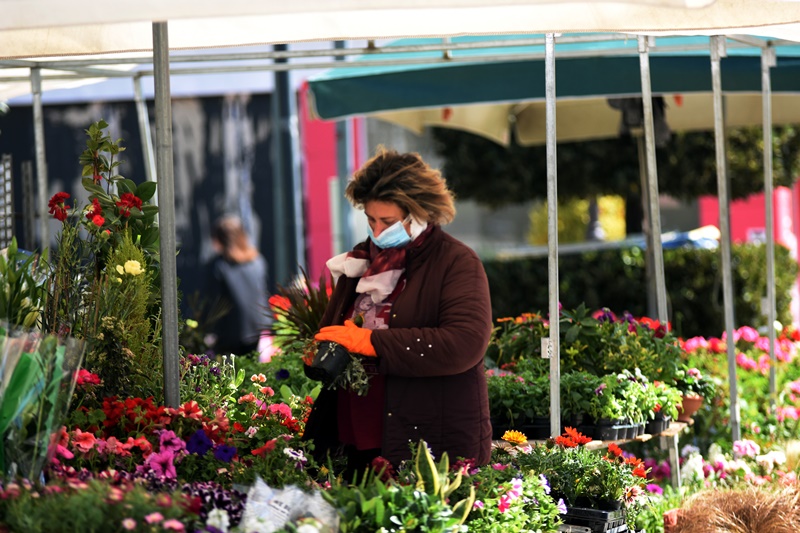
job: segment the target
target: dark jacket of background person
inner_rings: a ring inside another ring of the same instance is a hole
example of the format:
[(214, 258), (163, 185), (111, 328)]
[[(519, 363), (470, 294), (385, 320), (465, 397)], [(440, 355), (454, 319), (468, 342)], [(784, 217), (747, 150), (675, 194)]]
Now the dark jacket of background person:
[[(215, 227), (212, 235), (220, 253), (210, 262), (207, 283), (210, 330), (217, 338), (213, 348), (216, 353), (221, 354), (233, 353), (238, 355), (250, 353), (256, 349), (262, 332), (270, 326), (271, 320), (268, 310), (268, 298), (267, 285), (268, 267), (265, 259), (248, 241), (240, 222), (234, 217), (225, 217)], [(240, 250), (235, 250), (236, 244), (232, 241), (239, 241)], [(246, 244), (242, 244), (241, 239), (245, 239)]]
[[(458, 457), (474, 458), (480, 466), (490, 460), (491, 432), (488, 398), (483, 361), (492, 326), (488, 282), (481, 262), (473, 250), (435, 226), (429, 237), (419, 248), (409, 250), (406, 267), (407, 284), (393, 306), (389, 328), (372, 332), (371, 340), (378, 354), (378, 370), (386, 379), (382, 456), (394, 464), (410, 457), (410, 445), (424, 439), (437, 457), (445, 450), (452, 462)], [(318, 457), (337, 449), (337, 395), (335, 390), (323, 390), (315, 403), (303, 437), (313, 439)], [(356, 297), (355, 289), (359, 279), (342, 276), (338, 281), (320, 326), (342, 324)], [(368, 240), (356, 248), (367, 249)]]

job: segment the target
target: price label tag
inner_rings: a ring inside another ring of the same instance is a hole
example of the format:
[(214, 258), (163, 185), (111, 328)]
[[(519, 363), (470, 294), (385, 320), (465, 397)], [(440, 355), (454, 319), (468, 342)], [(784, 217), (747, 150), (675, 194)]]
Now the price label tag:
[(549, 338), (546, 337), (541, 339), (541, 357), (548, 359), (552, 358), (552, 345)]

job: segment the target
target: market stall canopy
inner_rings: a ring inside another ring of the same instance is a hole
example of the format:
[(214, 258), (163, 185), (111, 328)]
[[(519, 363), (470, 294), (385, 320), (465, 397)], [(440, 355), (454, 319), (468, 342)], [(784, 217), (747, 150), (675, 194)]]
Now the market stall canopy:
[[(545, 139), (545, 64), (543, 35), (461, 36), (446, 40), (431, 38), (397, 40), (382, 48), (403, 52), (383, 54), (379, 65), (374, 54), (361, 56), (347, 66), (334, 68), (308, 79), (315, 112), (321, 118), (332, 119), (356, 115), (374, 116), (419, 132), (427, 126), (439, 126), (470, 131), (507, 145), (512, 127), (520, 144), (543, 144)], [(640, 61), (636, 37), (597, 33), (564, 35), (556, 41), (557, 134), (561, 142), (616, 137), (620, 128), (620, 111), (609, 105), (607, 98), (641, 97)], [(763, 38), (728, 40), (727, 57), (722, 60), (722, 84), (728, 100), (726, 121), (731, 127), (761, 123), (761, 53), (764, 46), (774, 47), (778, 65), (772, 69), (773, 113), (775, 123), (800, 123), (800, 44), (770, 41)], [(649, 48), (652, 92), (662, 97), (667, 125), (678, 132), (713, 128), (712, 87), (709, 38), (704, 36), (654, 37)], [(445, 57), (433, 48), (452, 46)]]
[(34, 57), (153, 50), (152, 21), (169, 21), (170, 49), (201, 48), (307, 41), (483, 34), (608, 31), (634, 33), (661, 32), (677, 33), (722, 34), (740, 33), (785, 38), (800, 35), (800, 3), (786, 0), (583, 0), (504, 0), (488, 3), (483, 0), (296, 0), (290, 2), (235, 0), (220, 2), (216, 0), (121, 0), (108, 7), (83, 0), (0, 0), (0, 58)]

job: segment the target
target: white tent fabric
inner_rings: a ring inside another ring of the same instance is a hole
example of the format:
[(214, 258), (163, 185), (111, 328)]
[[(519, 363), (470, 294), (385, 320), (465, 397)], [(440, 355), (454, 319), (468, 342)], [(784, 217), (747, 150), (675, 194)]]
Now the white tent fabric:
[(289, 2), (238, 0), (172, 0), (168, 2), (149, 0), (121, 0), (108, 10), (84, 0), (0, 0), (0, 58), (14, 58), (152, 50), (152, 21), (169, 21), (170, 49), (201, 48), (306, 41), (482, 34), (609, 31), (631, 33), (666, 32), (676, 33), (723, 34), (740, 33), (800, 40), (800, 2), (784, 0), (582, 0), (503, 0), (492, 3), (480, 0), (296, 0)]

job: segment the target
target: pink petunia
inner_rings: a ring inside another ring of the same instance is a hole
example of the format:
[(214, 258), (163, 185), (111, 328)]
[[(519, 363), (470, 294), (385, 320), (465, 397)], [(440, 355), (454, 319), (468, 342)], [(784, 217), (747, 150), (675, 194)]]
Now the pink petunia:
[(168, 479), (176, 479), (177, 475), (174, 463), (174, 453), (169, 450), (163, 450), (159, 452), (150, 454), (147, 459), (146, 462), (155, 473), (160, 477)]

